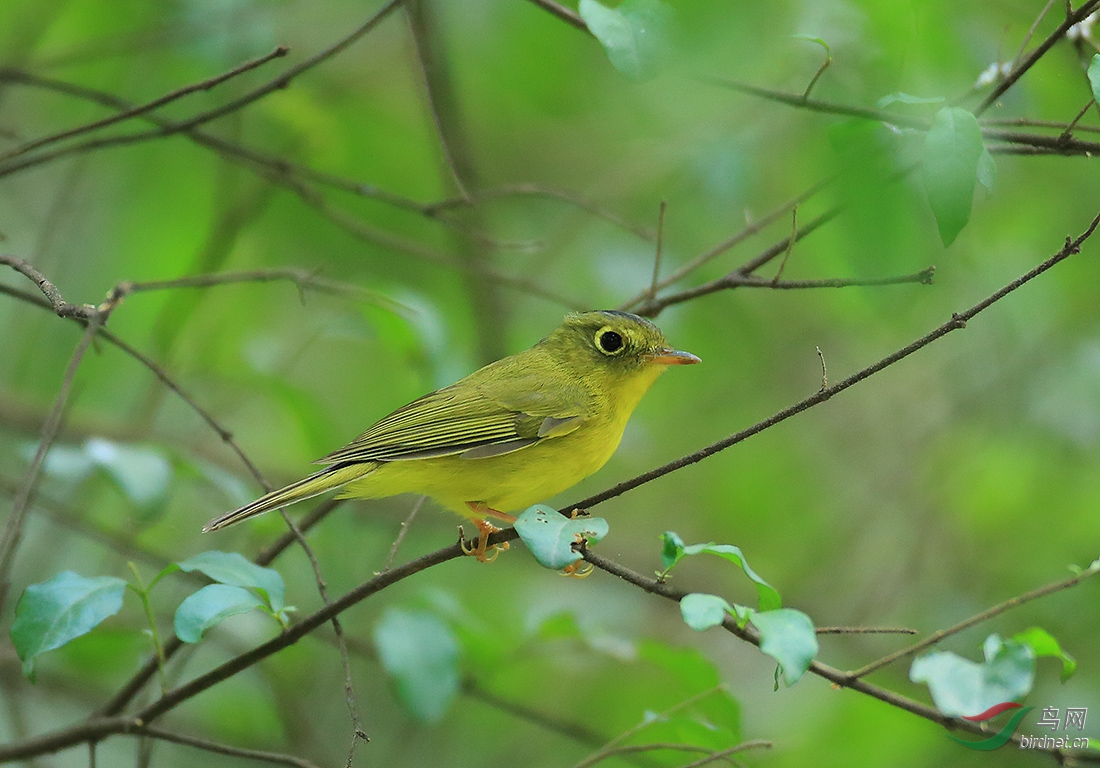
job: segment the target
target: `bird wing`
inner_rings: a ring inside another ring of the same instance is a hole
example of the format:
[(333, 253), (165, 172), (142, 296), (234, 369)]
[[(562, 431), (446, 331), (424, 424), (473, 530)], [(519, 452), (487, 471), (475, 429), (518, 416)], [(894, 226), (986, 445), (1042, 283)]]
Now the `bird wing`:
[(318, 464), (350, 463), (423, 459), (456, 454), (469, 459), (484, 458), (519, 450), (544, 440), (565, 435), (581, 426), (588, 411), (586, 394), (582, 387), (555, 383), (548, 385), (539, 375), (513, 369), (494, 370), (494, 364), (457, 383), (424, 396), (386, 416), (346, 446), (318, 460)]

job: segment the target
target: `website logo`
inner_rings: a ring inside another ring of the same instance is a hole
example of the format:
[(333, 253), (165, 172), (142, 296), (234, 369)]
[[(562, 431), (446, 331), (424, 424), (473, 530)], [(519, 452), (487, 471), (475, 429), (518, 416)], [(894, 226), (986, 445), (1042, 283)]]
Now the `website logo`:
[(1020, 704), (1013, 702), (1004, 702), (991, 707), (983, 712), (973, 716), (966, 716), (962, 718), (968, 721), (981, 723), (990, 721), (1006, 711), (1017, 710), (997, 733), (986, 739), (978, 741), (965, 740), (948, 733), (949, 738), (970, 749), (985, 751), (996, 749), (1007, 743), (1024, 717), (1034, 707), (1030, 706), (1021, 708)]
[[(957, 737), (949, 732), (948, 737), (967, 748), (982, 751), (989, 751), (1001, 747), (1011, 739), (1023, 719), (1034, 707), (1021, 705), (1010, 701), (995, 705), (980, 714), (962, 718), (971, 722), (988, 723), (1004, 713), (1015, 710), (999, 731), (986, 739), (974, 741)], [(1063, 727), (1068, 732), (1072, 727), (1083, 732), (1087, 715), (1087, 708), (1072, 707), (1066, 708), (1064, 721), (1059, 717), (1059, 708), (1045, 707), (1036, 725), (1056, 731)], [(1050, 749), (1059, 748), (1088, 749), (1089, 737), (1070, 737), (1067, 732), (1067, 736), (1048, 736), (1020, 735), (1019, 745), (1021, 749)]]

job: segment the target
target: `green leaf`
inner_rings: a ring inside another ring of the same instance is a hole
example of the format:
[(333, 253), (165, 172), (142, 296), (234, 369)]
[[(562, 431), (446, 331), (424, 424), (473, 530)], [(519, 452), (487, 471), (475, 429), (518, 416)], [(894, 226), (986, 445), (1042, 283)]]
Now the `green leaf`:
[(521, 539), (538, 562), (545, 567), (559, 570), (582, 559), (581, 553), (572, 550), (572, 545), (581, 537), (594, 545), (608, 533), (608, 525), (605, 519), (594, 517), (580, 517), (573, 519), (565, 517), (552, 508), (545, 505), (534, 505), (523, 512), (517, 519), (514, 526)]
[(256, 594), (242, 587), (211, 583), (186, 598), (177, 609), (174, 619), (175, 633), (180, 640), (190, 643), (196, 643), (200, 641), (204, 632), (227, 618), (259, 608), (263, 608), (264, 604)]
[(679, 561), (684, 555), (684, 543), (680, 536), (672, 531), (665, 531), (661, 536), (662, 545), (661, 558), (664, 571), (666, 575)]
[(819, 648), (812, 620), (805, 614), (799, 611), (787, 608), (753, 613), (749, 619), (760, 633), (760, 650), (777, 661), (782, 672), (784, 683), (788, 686), (794, 685), (802, 676), (818, 653)]
[(172, 466), (162, 454), (150, 448), (124, 445), (93, 437), (85, 443), (84, 449), (93, 462), (106, 471), (132, 501), (141, 506), (151, 506), (164, 498), (172, 478)]
[(886, 95), (878, 100), (877, 105), (878, 109), (885, 109), (894, 104), (917, 105), (927, 105), (941, 103), (945, 101), (945, 97), (921, 97), (902, 92), (896, 92)]
[(1100, 104), (1100, 54), (1094, 54), (1087, 71), (1087, 75), (1091, 88), (1094, 99)]
[(941, 239), (945, 246), (951, 244), (969, 220), (980, 158), (984, 149), (980, 128), (974, 114), (957, 107), (945, 107), (937, 113), (925, 140), (923, 155), (923, 176), (928, 199), (937, 223)]
[(702, 593), (690, 593), (681, 598), (680, 607), (682, 618), (689, 627), (697, 631), (702, 631), (721, 624), (727, 612), (733, 613), (734, 609), (728, 602), (719, 596)]
[(613, 10), (593, 0), (580, 0), (579, 13), (591, 32), (605, 48), (610, 62), (618, 70), (632, 79), (643, 80), (655, 75), (669, 48), (668, 36), (673, 14), (671, 8), (658, 0), (626, 0)]
[(1062, 663), (1061, 682), (1065, 683), (1076, 672), (1077, 664), (1075, 659), (1061, 648), (1057, 640), (1045, 630), (1039, 627), (1032, 627), (1014, 635), (1011, 640), (1029, 645), (1037, 658), (1052, 657), (1060, 659)]
[(972, 716), (983, 712), (993, 705), (1017, 699), (1030, 691), (1034, 682), (1035, 654), (1030, 645), (1013, 640), (1003, 640), (993, 633), (985, 641), (983, 647), (985, 662), (979, 664), (949, 652), (934, 652), (918, 658), (910, 666), (910, 680), (927, 684), (934, 703), (941, 712), (950, 716)]
[(732, 545), (710, 543), (691, 545), (683, 547), (683, 552), (685, 556), (703, 553), (715, 555), (736, 564), (757, 586), (758, 596), (758, 610), (765, 611), (777, 609), (783, 605), (780, 594), (763, 579), (751, 569), (741, 550)]
[(430, 613), (388, 608), (374, 629), (374, 641), (382, 666), (394, 681), (399, 699), (417, 719), (427, 722), (437, 722), (441, 720), (458, 691), (458, 644), (452, 631), (442, 620)]
[[(647, 662), (652, 668), (639, 668), (634, 675), (640, 679), (648, 680), (652, 690), (660, 690), (662, 695), (675, 699), (691, 698), (691, 703), (671, 717), (645, 717), (645, 741), (689, 743), (720, 749), (735, 745), (740, 739), (740, 706), (722, 683), (722, 676), (712, 661), (696, 648), (669, 645), (655, 640), (641, 640), (637, 646), (637, 660)], [(692, 722), (704, 725), (710, 735), (695, 731)], [(681, 723), (692, 732), (691, 741), (684, 741), (688, 737), (677, 723)]]
[(60, 647), (72, 640), (89, 632), (107, 618), (117, 613), (121, 607), (126, 581), (115, 577), (102, 577), (86, 578), (66, 570), (46, 582), (27, 586), (16, 607), (16, 617), (11, 629), (11, 637), (17, 653), (23, 664), (24, 675), (34, 682), (34, 660), (40, 654)]
[(181, 570), (187, 572), (200, 571), (213, 580), (226, 585), (255, 589), (259, 591), (267, 607), (274, 613), (280, 613), (285, 607), (285, 588), (281, 575), (275, 570), (257, 565), (238, 553), (212, 550), (201, 553), (177, 564)]
[(815, 36), (804, 34), (794, 34), (791, 38), (811, 42), (820, 46), (824, 49), (827, 56), (830, 55), (831, 51), (830, 47), (824, 39)]
[(995, 183), (997, 172), (995, 161), (988, 149), (983, 148), (982, 152), (979, 158), (976, 174), (977, 181), (988, 191), (992, 192)]

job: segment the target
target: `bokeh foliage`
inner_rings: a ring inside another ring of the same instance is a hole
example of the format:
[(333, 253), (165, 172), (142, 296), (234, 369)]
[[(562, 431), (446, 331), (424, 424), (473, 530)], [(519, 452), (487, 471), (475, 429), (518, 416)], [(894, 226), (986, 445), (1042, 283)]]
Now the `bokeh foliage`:
[[(833, 60), (812, 91), (819, 100), (869, 107), (890, 93), (918, 94), (972, 110), (984, 96), (974, 84), (991, 63), (1011, 61), (1042, 4), (851, 0), (766, 3), (674, 2), (670, 49), (657, 77), (638, 82), (615, 70), (598, 41), (529, 2), (482, 0), (426, 6), (427, 39), (451, 90), (443, 131), (470, 193), (528, 185), (566, 195), (498, 194), (435, 218), (373, 198), (308, 184), (325, 203), (179, 135), (73, 155), (0, 178), (0, 246), (38, 266), (72, 303), (98, 303), (116, 283), (289, 266), (369, 289), (378, 297), (303, 291), (282, 281), (133, 294), (110, 317), (110, 330), (153, 358), (221, 422), (273, 483), (292, 480), (389, 410), (542, 337), (573, 307), (615, 307), (649, 286), (659, 202), (667, 201), (661, 273), (666, 275), (820, 181), (835, 180), (797, 209), (800, 225), (840, 204), (843, 213), (796, 245), (783, 270), (785, 279), (889, 277), (937, 266), (935, 283), (793, 291), (739, 288), (673, 306), (656, 318), (673, 343), (702, 357), (705, 365), (669, 372), (643, 402), (610, 464), (556, 502), (570, 502), (750, 425), (820, 387), (819, 346), (833, 381), (894, 351), (1048, 257), (1098, 213), (1092, 159), (998, 154), (994, 191), (977, 190), (971, 220), (945, 249), (919, 175), (895, 173), (920, 157), (921, 138), (752, 97), (705, 81), (717, 77), (801, 94), (823, 60), (822, 39)], [(940, 342), (830, 401), (712, 458), (599, 506), (611, 529), (598, 550), (644, 573), (661, 569), (661, 533), (739, 546), (764, 578), (819, 625), (902, 625), (928, 633), (1096, 559), (1100, 532), (1100, 263), (1092, 245)], [(774, 692), (772, 659), (716, 631), (695, 635), (672, 606), (599, 573), (584, 581), (558, 579), (517, 546), (491, 566), (452, 561), (393, 586), (343, 616), (366, 732), (358, 764), (568, 766), (645, 718), (725, 681), (737, 703), (713, 696), (649, 732), (654, 740), (769, 739), (774, 749), (741, 756), (752, 765), (974, 764), (936, 725), (812, 677)], [(0, 623), (7, 634), (17, 593), (62, 571), (128, 577), (127, 560), (149, 574), (211, 548), (253, 554), (285, 528), (277, 514), (207, 537), (200, 525), (261, 490), (216, 434), (134, 360), (103, 344), (84, 361), (15, 563), (12, 594)], [(160, 114), (178, 120), (231, 101), (344, 36), (374, 10), (359, 3), (232, 0), (0, 0), (0, 64), (142, 103), (288, 44), (289, 57), (168, 105)], [(425, 204), (458, 196), (406, 15), (400, 9), (347, 50), (244, 109), (203, 127), (212, 135)], [(350, 739), (339, 656), (327, 629), (174, 711), (167, 722), (187, 732), (340, 765)], [(6, 741), (73, 722), (111, 696), (148, 654), (136, 600), (97, 631), (39, 659), (37, 685), (23, 681), (11, 644), (0, 643), (0, 738)], [(32, 305), (0, 295), (0, 508), (6, 514), (80, 330)], [(1061, 685), (1056, 661), (1040, 661), (1031, 705), (1100, 708), (1097, 585), (1085, 583), (950, 639), (943, 648), (977, 661), (983, 637), (1043, 626), (1079, 661), (1079, 674)], [(463, 682), (447, 711), (417, 720), (377, 661), (373, 639), (397, 617), (403, 627), (453, 633)], [(414, 498), (348, 504), (309, 535), (333, 595), (380, 570)], [(982, 117), (1071, 121), (1092, 94), (1085, 73), (1092, 51), (1061, 41)], [(44, 88), (0, 82), (0, 149), (111, 114), (101, 106)], [(172, 675), (184, 680), (278, 631), (265, 617), (243, 615), (218, 626)], [(717, 558), (690, 558), (676, 569), (675, 585), (751, 605), (755, 590)], [(789, 215), (673, 285), (673, 291), (718, 278), (791, 232)], [(853, 669), (907, 642), (892, 636), (822, 637), (823, 659)], [(456, 519), (426, 506), (407, 533), (399, 560), (451, 543)], [(294, 549), (277, 562), (290, 602), (304, 613), (320, 604), (307, 558)], [(152, 598), (163, 628), (192, 584), (163, 584)], [(873, 681), (928, 702), (901, 663), (875, 674)], [(155, 765), (194, 765), (194, 751), (158, 742)], [(134, 745), (120, 737), (99, 746), (105, 765), (129, 758)], [(892, 106), (929, 122), (943, 103)], [(1057, 8), (1037, 26), (1036, 41), (1058, 26)], [(650, 764), (681, 765), (689, 756), (658, 754)], [(540, 286), (537, 293), (496, 278), (500, 273)], [(2, 272), (3, 285), (33, 288), (16, 273)], [(56, 764), (85, 764), (86, 754), (73, 750)], [(1009, 747), (996, 760), (1031, 764)], [(352, 233), (337, 220), (351, 219), (372, 232)], [(631, 227), (592, 214), (583, 199)], [(129, 121), (111, 135), (149, 128)], [(238, 764), (203, 754), (204, 765)], [(1090, 109), (1081, 130), (1099, 125)]]

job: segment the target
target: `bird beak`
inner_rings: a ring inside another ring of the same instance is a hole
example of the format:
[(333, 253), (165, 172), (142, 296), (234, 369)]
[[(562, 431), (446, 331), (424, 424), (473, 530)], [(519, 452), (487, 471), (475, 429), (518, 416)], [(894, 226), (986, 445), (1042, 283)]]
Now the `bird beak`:
[(649, 362), (664, 365), (684, 365), (700, 363), (700, 358), (688, 352), (665, 348), (660, 348), (646, 356)]

